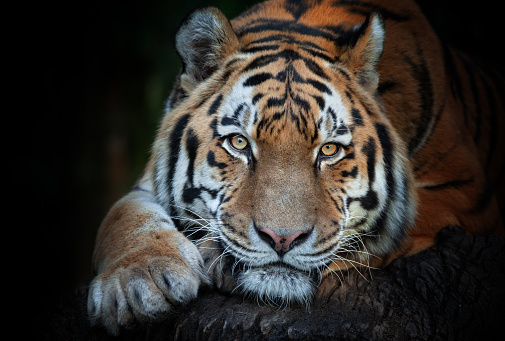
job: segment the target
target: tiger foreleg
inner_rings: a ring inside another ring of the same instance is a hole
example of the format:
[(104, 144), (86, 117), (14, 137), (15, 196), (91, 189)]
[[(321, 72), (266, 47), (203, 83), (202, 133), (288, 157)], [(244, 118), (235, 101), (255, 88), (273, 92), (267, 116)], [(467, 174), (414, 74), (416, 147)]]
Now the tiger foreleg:
[(203, 261), (195, 245), (175, 229), (173, 222), (162, 207), (155, 202), (153, 196), (148, 191), (134, 191), (127, 195), (113, 207), (104, 221), (98, 233), (94, 259), (94, 264), (98, 274), (91, 283), (88, 298), (88, 314), (93, 325), (104, 325), (110, 333), (117, 335), (121, 328), (127, 327), (137, 322), (157, 321), (172, 310), (173, 306), (184, 303), (196, 297), (200, 285), (209, 281), (203, 269)]

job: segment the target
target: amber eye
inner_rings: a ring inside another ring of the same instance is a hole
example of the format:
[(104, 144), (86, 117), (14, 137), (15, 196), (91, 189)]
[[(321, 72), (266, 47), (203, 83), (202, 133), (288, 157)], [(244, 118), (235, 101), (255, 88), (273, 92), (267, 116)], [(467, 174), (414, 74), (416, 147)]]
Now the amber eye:
[(323, 156), (334, 156), (339, 150), (340, 149), (338, 145), (334, 143), (327, 143), (322, 146), (321, 151), (320, 151)]
[(240, 135), (235, 135), (229, 139), (229, 143), (230, 143), (232, 147), (240, 151), (245, 150), (248, 146), (248, 141), (244, 136)]

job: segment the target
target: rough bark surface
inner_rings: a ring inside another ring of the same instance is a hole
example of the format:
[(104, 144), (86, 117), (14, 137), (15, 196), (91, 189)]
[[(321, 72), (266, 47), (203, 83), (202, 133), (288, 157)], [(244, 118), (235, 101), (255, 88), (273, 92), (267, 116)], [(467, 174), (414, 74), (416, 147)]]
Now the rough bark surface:
[[(322, 283), (317, 296), (309, 309), (301, 306), (282, 309), (261, 305), (238, 296), (231, 296), (209, 291), (201, 293), (198, 299), (169, 316), (166, 321), (143, 328), (123, 332), (119, 338), (129, 340), (358, 340), (470, 340), (497, 339), (505, 330), (505, 239), (497, 237), (465, 236), (460, 228), (450, 227), (440, 233), (437, 245), (415, 256), (397, 260), (384, 269), (364, 272), (364, 277), (355, 270), (345, 274), (343, 283), (336, 285), (337, 281), (330, 277)], [(87, 288), (80, 288), (70, 297), (66, 297), (43, 321), (38, 330), (40, 336), (47, 339), (79, 339), (94, 340), (111, 339), (102, 328), (92, 328), (89, 324), (86, 311)]]

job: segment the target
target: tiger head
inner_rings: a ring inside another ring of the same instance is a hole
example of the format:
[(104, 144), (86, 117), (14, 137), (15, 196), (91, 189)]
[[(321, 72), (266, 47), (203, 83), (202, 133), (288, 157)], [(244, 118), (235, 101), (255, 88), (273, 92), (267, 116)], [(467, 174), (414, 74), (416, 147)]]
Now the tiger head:
[[(316, 290), (318, 276), (347, 267), (366, 265), (369, 257), (382, 257), (399, 246), (415, 216), (415, 197), (405, 147), (388, 120), (377, 94), (379, 75), (377, 67), (384, 46), (385, 28), (379, 15), (371, 15), (360, 23), (343, 23), (344, 30), (338, 35), (319, 27), (310, 27), (294, 22), (252, 20), (249, 13), (232, 23), (216, 8), (202, 8), (190, 14), (176, 35), (176, 49), (184, 65), (168, 103), (167, 113), (154, 146), (156, 196), (182, 231), (198, 245), (209, 272), (214, 278), (216, 285), (226, 290), (238, 290), (267, 302), (305, 302)], [(317, 35), (305, 33), (310, 29), (320, 31)]]

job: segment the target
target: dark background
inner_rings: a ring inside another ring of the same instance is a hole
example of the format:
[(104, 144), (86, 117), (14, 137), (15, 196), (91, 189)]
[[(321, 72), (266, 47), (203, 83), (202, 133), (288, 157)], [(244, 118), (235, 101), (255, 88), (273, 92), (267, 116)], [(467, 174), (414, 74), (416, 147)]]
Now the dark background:
[[(146, 162), (171, 84), (181, 65), (173, 48), (175, 31), (186, 14), (195, 7), (206, 5), (218, 6), (232, 19), (257, 1), (217, 0), (188, 0), (175, 3), (169, 0), (129, 1), (93, 1), (39, 2), (20, 9), (21, 16), (11, 30), (27, 30), (17, 42), (22, 48), (23, 56), (27, 61), (9, 71), (18, 72), (22, 97), (14, 111), (9, 114), (17, 121), (11, 131), (4, 125), (4, 135), (11, 133), (14, 137), (3, 149), (15, 155), (8, 160), (11, 175), (7, 178), (8, 188), (14, 187), (13, 195), (6, 199), (12, 204), (7, 216), (14, 215), (16, 227), (9, 227), (17, 232), (13, 247), (20, 252), (9, 261), (21, 275), (15, 284), (29, 300), (32, 312), (44, 312), (48, 303), (89, 282), (92, 277), (91, 257), (95, 235), (100, 223), (110, 206), (130, 189)], [(441, 37), (462, 50), (489, 60), (501, 62), (505, 38), (499, 2), (430, 1), (419, 3)], [(9, 248), (11, 239), (5, 238), (4, 247)]]

